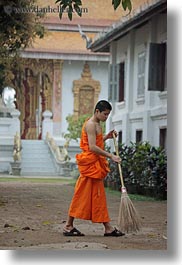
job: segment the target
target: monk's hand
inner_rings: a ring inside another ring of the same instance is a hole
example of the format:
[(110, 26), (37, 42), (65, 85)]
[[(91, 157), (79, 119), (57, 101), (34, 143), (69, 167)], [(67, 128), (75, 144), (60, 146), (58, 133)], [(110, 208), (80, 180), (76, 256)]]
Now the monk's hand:
[(116, 138), (118, 134), (115, 130), (113, 130), (109, 132), (106, 136), (107, 139), (112, 139), (113, 138), (113, 134), (114, 132)]
[(111, 153), (111, 158), (114, 162), (121, 163), (121, 158), (119, 156), (112, 154)]

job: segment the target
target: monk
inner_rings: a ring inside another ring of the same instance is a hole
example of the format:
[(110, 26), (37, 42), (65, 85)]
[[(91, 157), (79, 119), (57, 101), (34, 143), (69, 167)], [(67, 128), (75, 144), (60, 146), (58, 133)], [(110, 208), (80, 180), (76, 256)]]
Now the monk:
[(102, 100), (96, 104), (93, 116), (85, 122), (82, 128), (80, 147), (82, 149), (82, 153), (76, 155), (76, 159), (80, 175), (75, 186), (74, 194), (70, 205), (67, 222), (63, 230), (63, 235), (68, 236), (84, 236), (73, 224), (75, 218), (90, 220), (95, 223), (103, 223), (105, 231), (104, 236), (120, 236), (124, 235), (122, 232), (111, 226), (107, 206), (103, 180), (109, 171), (107, 158), (111, 159), (119, 164), (121, 161), (120, 157), (110, 153), (104, 150), (104, 141), (113, 137), (113, 132), (117, 135), (116, 131), (111, 131), (107, 135), (103, 136), (100, 122), (106, 122), (112, 108), (109, 102)]

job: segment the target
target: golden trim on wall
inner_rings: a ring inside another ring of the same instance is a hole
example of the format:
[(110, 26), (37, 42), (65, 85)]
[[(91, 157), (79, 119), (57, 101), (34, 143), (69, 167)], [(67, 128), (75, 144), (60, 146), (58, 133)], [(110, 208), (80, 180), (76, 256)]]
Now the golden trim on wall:
[(101, 89), (100, 82), (93, 79), (92, 80), (92, 76), (89, 65), (90, 64), (86, 63), (85, 62), (82, 74), (80, 79), (76, 80), (73, 81), (73, 85), (74, 103), (74, 114), (75, 118), (77, 118), (81, 115), (86, 114), (92, 114), (93, 110), (94, 107), (98, 100)]

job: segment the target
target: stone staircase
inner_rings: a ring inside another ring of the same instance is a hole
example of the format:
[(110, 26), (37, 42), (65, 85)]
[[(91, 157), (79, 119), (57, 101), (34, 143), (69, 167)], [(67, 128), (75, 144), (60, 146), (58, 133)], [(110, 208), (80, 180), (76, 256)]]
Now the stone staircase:
[(22, 149), (21, 170), (21, 175), (24, 176), (56, 176), (58, 175), (54, 161), (51, 153), (48, 146), (45, 142), (44, 140), (22, 140)]

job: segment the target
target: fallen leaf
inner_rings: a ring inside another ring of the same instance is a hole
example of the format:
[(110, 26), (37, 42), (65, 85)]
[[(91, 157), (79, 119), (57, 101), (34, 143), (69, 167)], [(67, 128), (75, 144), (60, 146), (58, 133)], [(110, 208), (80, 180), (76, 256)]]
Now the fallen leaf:
[(52, 223), (49, 221), (43, 221), (42, 224), (45, 225), (50, 225)]
[(12, 231), (15, 232), (19, 232), (19, 230), (20, 229), (16, 228)]
[(156, 234), (149, 234), (146, 236), (152, 238), (157, 237)]

